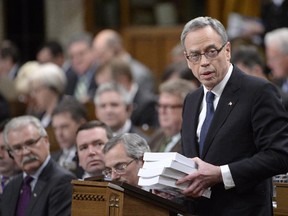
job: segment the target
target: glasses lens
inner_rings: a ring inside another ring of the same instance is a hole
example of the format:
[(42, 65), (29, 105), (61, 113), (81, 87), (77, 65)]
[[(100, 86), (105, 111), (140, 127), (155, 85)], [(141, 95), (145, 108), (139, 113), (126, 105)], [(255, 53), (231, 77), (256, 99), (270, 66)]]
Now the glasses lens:
[(218, 51), (214, 49), (213, 50), (209, 50), (209, 51), (205, 53), (205, 56), (209, 58), (214, 58), (218, 55)]

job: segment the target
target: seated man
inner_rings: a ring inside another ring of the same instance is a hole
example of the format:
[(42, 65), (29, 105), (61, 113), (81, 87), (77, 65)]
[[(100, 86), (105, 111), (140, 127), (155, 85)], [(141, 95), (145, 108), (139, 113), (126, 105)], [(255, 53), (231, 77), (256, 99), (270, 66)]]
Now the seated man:
[(113, 135), (111, 130), (108, 126), (101, 122), (96, 120), (94, 121), (90, 121), (85, 123), (79, 127), (76, 133), (76, 141), (79, 164), (84, 170), (85, 172), (82, 178), (86, 178), (94, 176), (98, 176), (102, 175), (102, 172), (104, 168), (104, 156), (102, 150), (105, 144)]
[(60, 148), (60, 150), (53, 152), (51, 156), (59, 165), (67, 169), (75, 174), (78, 178), (82, 177), (83, 173), (83, 169), (79, 166), (76, 160), (76, 132), (80, 125), (87, 121), (87, 111), (84, 105), (80, 103), (77, 99), (68, 96), (63, 98), (61, 102), (57, 105), (52, 114), (52, 126), (54, 131), (55, 137)]
[(7, 123), (4, 130), (4, 139), (11, 155), (23, 172), (12, 179), (6, 187), (3, 194), (1, 206), (2, 216), (20, 215), (39, 216), (57, 215), (66, 216), (71, 215), (71, 211), (72, 189), (71, 180), (75, 178), (73, 174), (61, 167), (55, 162), (51, 158), (49, 150), (50, 145), (46, 130), (42, 125), (40, 121), (35, 117), (26, 115), (14, 118)]
[[(1, 182), (0, 189), (0, 202), (1, 204), (2, 194), (4, 190), (4, 189), (8, 183), (10, 181), (14, 178), (16, 174), (17, 174), (21, 171), (20, 169), (15, 162), (9, 155), (6, 149), (5, 143), (4, 142), (3, 133), (4, 127), (7, 122), (7, 120), (0, 122), (0, 178)], [(0, 214), (1, 216), (1, 211)]]
[(155, 131), (152, 135), (149, 141), (149, 145), (152, 151), (159, 152), (182, 152), (181, 145), (181, 137), (180, 133), (182, 122), (182, 109), (185, 97), (188, 93), (193, 91), (196, 89), (195, 85), (191, 82), (187, 80), (181, 79), (177, 79), (173, 80), (169, 80), (161, 84), (159, 88), (159, 96), (157, 109), (158, 113), (158, 117), (160, 125), (160, 128)]
[(143, 163), (143, 156), (145, 152), (150, 152), (150, 149), (145, 139), (134, 133), (126, 133), (124, 134), (117, 135), (109, 140), (105, 145), (103, 149), (105, 162), (105, 169), (103, 172), (106, 178), (113, 180), (121, 181), (127, 183), (131, 185), (138, 186), (138, 170), (142, 167)]

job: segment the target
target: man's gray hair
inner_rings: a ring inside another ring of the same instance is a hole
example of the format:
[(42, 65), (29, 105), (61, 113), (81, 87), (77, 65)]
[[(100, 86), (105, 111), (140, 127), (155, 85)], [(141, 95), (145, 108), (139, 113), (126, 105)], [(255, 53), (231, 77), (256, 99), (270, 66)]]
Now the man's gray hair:
[(5, 126), (3, 135), (5, 144), (8, 145), (9, 143), (8, 136), (9, 132), (23, 127), (27, 127), (27, 125), (33, 125), (38, 131), (40, 136), (45, 137), (47, 136), (47, 133), (45, 129), (41, 123), (39, 119), (33, 116), (27, 115), (23, 115), (25, 116), (16, 117), (11, 119)]
[(288, 28), (286, 27), (282, 27), (284, 28), (279, 28), (274, 30), (267, 33), (266, 34), (264, 38), (265, 45), (268, 46), (271, 44), (276, 45), (280, 51), (284, 54), (288, 54)]
[(186, 51), (185, 45), (185, 41), (186, 37), (189, 32), (204, 28), (207, 26), (209, 26), (213, 28), (221, 38), (222, 43), (223, 45), (228, 42), (228, 36), (224, 26), (223, 26), (221, 22), (216, 19), (214, 19), (210, 17), (198, 17), (194, 19), (193, 19), (187, 23), (186, 24), (181, 34), (181, 43), (185, 51)]
[(116, 92), (121, 96), (121, 97), (125, 105), (131, 105), (132, 103), (131, 98), (127, 90), (119, 84), (115, 82), (110, 82), (108, 83), (104, 83), (99, 86), (96, 91), (96, 93), (94, 99), (94, 103), (96, 106), (99, 105), (100, 101), (99, 100), (100, 95), (105, 92), (111, 92), (109, 91)]
[(142, 137), (135, 133), (126, 133), (118, 135), (117, 135), (111, 138), (104, 146), (103, 150), (104, 154), (105, 154), (114, 147), (118, 144), (120, 144), (124, 145), (124, 147), (128, 156), (135, 159), (142, 159), (143, 156), (145, 152), (150, 152), (150, 148), (146, 140)]

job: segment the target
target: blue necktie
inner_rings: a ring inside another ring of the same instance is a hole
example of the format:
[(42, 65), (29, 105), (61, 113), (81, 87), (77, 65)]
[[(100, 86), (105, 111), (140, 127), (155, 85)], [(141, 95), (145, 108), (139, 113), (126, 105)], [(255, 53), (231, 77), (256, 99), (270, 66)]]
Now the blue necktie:
[(214, 97), (215, 95), (210, 91), (209, 90), (206, 94), (206, 105), (207, 109), (206, 112), (206, 116), (202, 126), (200, 134), (199, 151), (200, 157), (202, 154), (203, 148), (207, 133), (209, 129), (211, 122), (213, 118), (214, 112), (214, 104), (213, 106)]
[(17, 213), (16, 215), (19, 216), (24, 216), (30, 199), (32, 194), (30, 184), (33, 179), (34, 178), (30, 176), (26, 176), (23, 182), (19, 198), (18, 202)]

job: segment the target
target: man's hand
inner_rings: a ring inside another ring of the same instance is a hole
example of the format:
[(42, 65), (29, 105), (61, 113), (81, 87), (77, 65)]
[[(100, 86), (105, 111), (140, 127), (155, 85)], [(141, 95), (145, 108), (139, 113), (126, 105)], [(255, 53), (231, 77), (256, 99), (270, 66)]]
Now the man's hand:
[(190, 182), (189, 187), (186, 188), (188, 189), (183, 190), (183, 194), (187, 196), (196, 197), (200, 197), (206, 189), (220, 182), (222, 182), (222, 178), (221, 171), (219, 166), (215, 166), (211, 164), (205, 162), (200, 159), (200, 158), (196, 157), (191, 159), (198, 165), (198, 170), (178, 180), (176, 184), (181, 184), (185, 182)]

